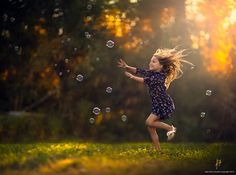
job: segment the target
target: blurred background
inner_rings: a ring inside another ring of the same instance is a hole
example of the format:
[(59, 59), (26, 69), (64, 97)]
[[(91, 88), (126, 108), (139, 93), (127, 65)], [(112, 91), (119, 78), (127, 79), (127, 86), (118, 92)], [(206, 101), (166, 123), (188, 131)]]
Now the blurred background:
[[(180, 49), (187, 49), (187, 60), (193, 63), (195, 68), (185, 64), (182, 68), (184, 72), (182, 77), (171, 84), (168, 91), (175, 103), (176, 110), (172, 118), (166, 121), (177, 126), (178, 130), (175, 142), (235, 142), (236, 138), (235, 128), (236, 124), (236, 93), (235, 75), (236, 51), (236, 2), (232, 0), (145, 0), (50, 0), (46, 1), (36, 0), (2, 0), (0, 8), (0, 132), (0, 142), (24, 142), (65, 139), (82, 139), (106, 142), (129, 141), (151, 141), (144, 123), (150, 112), (151, 105), (147, 89), (144, 85), (131, 81), (124, 76), (124, 72), (117, 67), (117, 62), (121, 57), (131, 66), (147, 68), (149, 61), (156, 49), (161, 48), (172, 48), (176, 46)], [(162, 140), (166, 140), (165, 130), (157, 130)]]

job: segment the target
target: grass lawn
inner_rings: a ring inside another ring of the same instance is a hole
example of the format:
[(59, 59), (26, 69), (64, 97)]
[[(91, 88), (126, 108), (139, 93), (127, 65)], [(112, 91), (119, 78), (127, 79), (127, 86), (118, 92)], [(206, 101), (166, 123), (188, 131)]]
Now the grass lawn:
[(33, 175), (51, 174), (60, 175), (91, 174), (109, 174), (120, 175), (127, 174), (131, 175), (136, 174), (140, 175), (149, 174), (186, 174), (190, 175), (197, 174), (214, 174), (206, 171), (221, 171), (221, 174), (228, 172), (227, 174), (236, 174), (236, 144), (228, 143), (161, 143), (162, 149), (162, 153), (156, 152), (153, 148), (151, 143), (125, 143), (113, 144), (97, 143), (78, 141), (61, 141), (63, 142), (52, 143), (48, 142), (24, 144), (0, 144), (0, 174), (5, 175), (9, 174), (26, 175), (32, 174)]

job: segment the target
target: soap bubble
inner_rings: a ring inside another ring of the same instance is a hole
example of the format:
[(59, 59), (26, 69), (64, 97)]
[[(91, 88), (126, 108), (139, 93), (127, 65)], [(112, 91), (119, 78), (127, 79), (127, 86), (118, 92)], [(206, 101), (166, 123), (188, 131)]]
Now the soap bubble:
[(19, 46), (15, 46), (14, 48), (17, 53), (19, 50)]
[(71, 70), (67, 69), (67, 73), (71, 72), (69, 71)]
[(108, 114), (111, 110), (111, 108), (110, 107), (106, 107), (106, 109), (105, 109)]
[(92, 17), (91, 16), (87, 16), (86, 19), (87, 21), (91, 21), (92, 19)]
[(127, 116), (126, 115), (122, 115), (121, 118), (121, 119), (124, 123), (127, 119)]
[(114, 47), (114, 41), (110, 40), (108, 40), (106, 44), (107, 47), (110, 48)]
[(3, 20), (4, 22), (7, 21), (8, 15), (7, 14), (3, 14), (2, 18), (3, 16)]
[(94, 107), (93, 109), (93, 113), (96, 115), (98, 115), (100, 113), (100, 109), (98, 107)]
[(89, 32), (85, 32), (85, 35), (87, 39), (91, 38), (91, 34)]
[(59, 72), (59, 76), (62, 76), (64, 74), (61, 72)]
[(66, 58), (65, 61), (65, 63), (68, 63), (69, 59)]
[(62, 27), (58, 29), (58, 34), (59, 36), (63, 34), (63, 28)]
[(111, 93), (112, 92), (112, 88), (111, 87), (107, 87), (106, 90), (107, 93)]
[(206, 94), (207, 96), (211, 96), (212, 91), (210, 90), (206, 90)]
[(15, 20), (14, 16), (13, 18), (12, 16), (10, 19), (11, 22), (14, 22)]
[(57, 67), (57, 64), (55, 62), (54, 66)]
[(92, 125), (95, 121), (95, 119), (94, 118), (90, 118), (89, 121)]
[(91, 38), (91, 34), (89, 32), (85, 32), (85, 35), (87, 39)]
[(92, 5), (90, 4), (88, 4), (87, 7), (88, 10), (91, 10), (92, 9)]
[(77, 74), (76, 80), (80, 82), (83, 81), (83, 75), (79, 74), (78, 76)]
[(205, 112), (201, 112), (200, 115), (201, 118), (204, 118), (206, 114)]

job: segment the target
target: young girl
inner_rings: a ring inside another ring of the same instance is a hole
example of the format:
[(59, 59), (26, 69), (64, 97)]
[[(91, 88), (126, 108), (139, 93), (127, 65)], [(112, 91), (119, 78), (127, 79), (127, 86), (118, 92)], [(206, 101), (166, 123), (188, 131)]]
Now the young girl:
[[(156, 149), (159, 151), (161, 149), (160, 147), (159, 138), (156, 131), (156, 128), (161, 128), (167, 130), (167, 141), (171, 140), (175, 135), (176, 129), (172, 124), (171, 126), (161, 121), (169, 118), (176, 108), (172, 99), (166, 92), (171, 82), (175, 79), (181, 77), (183, 73), (181, 69), (181, 62), (187, 63), (193, 66), (193, 64), (187, 61), (182, 59), (185, 55), (183, 55), (184, 50), (177, 51), (174, 47), (174, 49), (159, 49), (155, 52), (150, 61), (149, 66), (149, 70), (145, 70), (140, 68), (136, 68), (128, 65), (125, 61), (121, 59), (118, 63), (118, 67), (125, 68), (125, 75), (131, 79), (141, 83), (145, 83), (148, 87), (150, 96), (151, 97), (152, 107), (151, 113), (146, 120), (146, 124), (152, 140)], [(140, 77), (135, 75), (140, 75)]]

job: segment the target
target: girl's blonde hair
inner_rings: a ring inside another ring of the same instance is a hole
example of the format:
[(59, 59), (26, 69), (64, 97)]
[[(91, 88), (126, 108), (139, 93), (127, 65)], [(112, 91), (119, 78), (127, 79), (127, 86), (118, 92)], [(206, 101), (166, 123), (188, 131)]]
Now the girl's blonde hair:
[(154, 54), (154, 55), (159, 61), (161, 65), (163, 65), (162, 71), (166, 73), (167, 77), (166, 75), (165, 85), (167, 90), (169, 86), (172, 81), (179, 78), (183, 75), (183, 71), (181, 69), (182, 65), (183, 67), (182, 63), (186, 63), (192, 65), (190, 66), (194, 66), (192, 63), (183, 59), (186, 55), (183, 54), (184, 51), (186, 51), (186, 49), (180, 50), (176, 50), (176, 47), (172, 49), (163, 48), (165, 49), (158, 49)]

